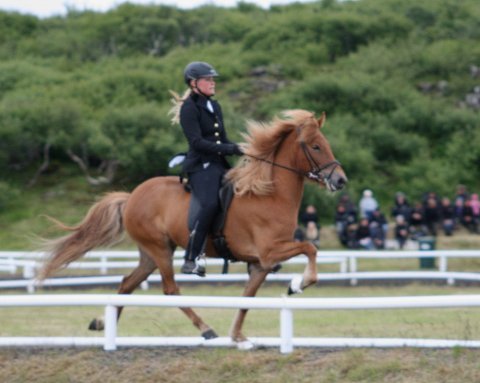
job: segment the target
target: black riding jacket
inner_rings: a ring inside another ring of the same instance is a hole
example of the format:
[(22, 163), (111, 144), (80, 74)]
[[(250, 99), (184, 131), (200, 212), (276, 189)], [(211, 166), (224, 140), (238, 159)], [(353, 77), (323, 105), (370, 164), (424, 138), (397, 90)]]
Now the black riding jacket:
[(201, 170), (206, 163), (217, 163), (222, 165), (226, 169), (231, 168), (224, 156), (234, 154), (236, 149), (237, 145), (228, 140), (224, 127), (222, 112), (219, 104), (215, 100), (209, 99), (213, 108), (213, 113), (208, 109), (207, 104), (208, 98), (193, 92), (184, 102), (180, 111), (180, 123), (189, 145), (187, 156), (183, 164), (183, 171), (186, 173), (195, 172)]

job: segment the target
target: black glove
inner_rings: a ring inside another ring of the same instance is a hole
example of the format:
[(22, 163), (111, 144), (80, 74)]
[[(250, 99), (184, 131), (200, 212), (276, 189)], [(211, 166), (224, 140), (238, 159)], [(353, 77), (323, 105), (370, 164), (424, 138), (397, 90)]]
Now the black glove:
[(239, 145), (235, 144), (234, 145), (234, 149), (233, 154), (238, 155), (243, 155), (244, 153), (242, 149)]
[(224, 155), (234, 155), (234, 154), (238, 155), (242, 155), (243, 153), (243, 152), (240, 147), (236, 144), (232, 144), (224, 144), (225, 146), (225, 150)]

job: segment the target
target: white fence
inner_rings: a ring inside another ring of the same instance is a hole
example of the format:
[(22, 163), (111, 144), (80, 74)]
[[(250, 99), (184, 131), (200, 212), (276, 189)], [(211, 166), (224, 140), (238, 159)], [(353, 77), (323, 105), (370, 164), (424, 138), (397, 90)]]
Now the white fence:
[[(137, 266), (139, 256), (137, 251), (93, 251), (87, 253), (82, 259), (69, 265), (68, 269), (86, 269), (99, 270), (102, 275), (108, 274), (108, 270), (117, 269), (133, 268)], [(39, 252), (0, 251), (0, 271), (9, 271), (12, 275), (16, 273), (18, 268), (22, 268), (24, 278), (32, 278), (41, 266), (41, 262), (46, 254)], [(317, 257), (317, 263), (331, 263), (338, 264), (340, 272), (347, 272), (347, 257), (335, 254), (331, 256), (326, 255), (322, 252)], [(175, 251), (174, 258), (174, 266), (180, 266), (183, 262), (182, 258), (185, 251)], [(223, 259), (208, 258), (207, 265), (214, 266), (222, 266), (224, 263)], [(306, 264), (306, 258), (302, 257), (298, 257), (285, 262), (287, 264)], [(118, 261), (118, 259), (130, 259), (133, 261)]]
[(117, 306), (180, 307), (191, 307), (237, 309), (270, 309), (280, 310), (280, 331), (279, 338), (252, 338), (253, 343), (258, 346), (269, 347), (280, 347), (280, 353), (291, 353), (295, 347), (433, 347), (437, 348), (458, 347), (480, 348), (480, 341), (474, 340), (412, 339), (384, 338), (294, 338), (293, 310), (353, 310), (376, 309), (424, 308), (480, 307), (480, 295), (421, 296), (409, 297), (333, 298), (274, 298), (159, 296), (91, 295), (13, 295), (1, 297), (0, 307), (105, 306), (105, 334), (103, 338), (95, 337), (0, 337), (0, 346), (102, 346), (107, 351), (116, 350), (118, 346), (187, 346), (228, 347), (235, 346), (229, 338), (218, 338), (206, 341), (201, 338), (143, 337), (117, 337)]
[[(320, 251), (317, 256), (317, 263), (333, 263), (339, 266), (339, 273), (319, 273), (318, 278), (322, 281), (348, 281), (353, 285), (357, 284), (358, 280), (386, 279), (413, 279), (444, 280), (451, 285), (457, 280), (470, 281), (480, 281), (480, 273), (470, 272), (448, 271), (448, 260), (452, 258), (480, 258), (480, 250), (437, 250), (433, 251)], [(35, 290), (34, 276), (44, 254), (37, 252), (0, 252), (0, 268), (11, 273), (15, 273), (18, 267), (23, 267), (24, 280), (8, 280), (0, 281), (0, 288), (26, 288), (30, 293)], [(138, 259), (138, 253), (134, 251), (95, 251), (85, 254), (86, 261), (74, 262), (68, 267), (80, 269), (96, 269), (105, 274), (111, 269), (124, 268), (132, 268), (137, 265), (137, 261), (118, 261), (118, 259)], [(425, 257), (438, 259), (438, 269), (430, 271), (399, 271), (359, 272), (358, 267), (361, 259), (416, 259)], [(70, 286), (110, 284), (117, 284), (121, 282), (123, 276), (106, 275), (100, 276), (57, 278), (44, 280), (43, 286)], [(175, 279), (179, 282), (242, 282), (248, 280), (248, 275), (244, 273), (220, 274), (208, 273), (207, 278), (199, 278), (195, 276), (178, 274)], [(293, 274), (289, 273), (268, 274), (267, 281), (283, 282), (292, 280)], [(306, 264), (306, 257), (302, 256), (287, 261), (284, 265)], [(160, 282), (160, 276), (156, 273), (149, 277), (146, 282), (142, 284), (142, 288), (147, 289), (149, 282)], [(208, 259), (208, 266), (214, 266), (223, 265), (223, 259)], [(175, 258), (174, 265), (178, 266), (184, 261)], [(182, 251), (178, 251), (175, 255), (178, 258), (184, 255)]]

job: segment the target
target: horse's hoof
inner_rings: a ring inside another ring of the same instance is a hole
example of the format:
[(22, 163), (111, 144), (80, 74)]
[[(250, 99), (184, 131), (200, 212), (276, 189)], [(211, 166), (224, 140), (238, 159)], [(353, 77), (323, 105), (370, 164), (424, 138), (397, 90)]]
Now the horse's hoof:
[(89, 330), (96, 331), (100, 331), (104, 330), (104, 320), (100, 318), (96, 318), (92, 320), (88, 328)]
[(212, 329), (209, 329), (202, 333), (202, 337), (206, 340), (208, 340), (213, 339), (218, 337), (217, 333)]
[(289, 294), (287, 295), (294, 295), (292, 294), (302, 293), (303, 291), (301, 287), (303, 282), (303, 280), (302, 276), (298, 275), (297, 275), (295, 276), (294, 276), (290, 283), (287, 293)]
[(244, 340), (246, 341), (237, 342), (237, 349), (239, 350), (246, 351), (251, 350), (255, 348), (255, 344), (252, 342), (248, 340)]

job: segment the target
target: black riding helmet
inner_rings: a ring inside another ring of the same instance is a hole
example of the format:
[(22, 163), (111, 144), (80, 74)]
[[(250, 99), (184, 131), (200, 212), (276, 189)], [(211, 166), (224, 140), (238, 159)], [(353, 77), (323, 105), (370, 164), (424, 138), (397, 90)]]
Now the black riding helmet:
[(205, 62), (191, 62), (185, 67), (184, 72), (184, 78), (187, 85), (190, 85), (190, 80), (197, 80), (201, 78), (210, 77), (215, 77), (219, 76), (215, 69), (209, 64)]

